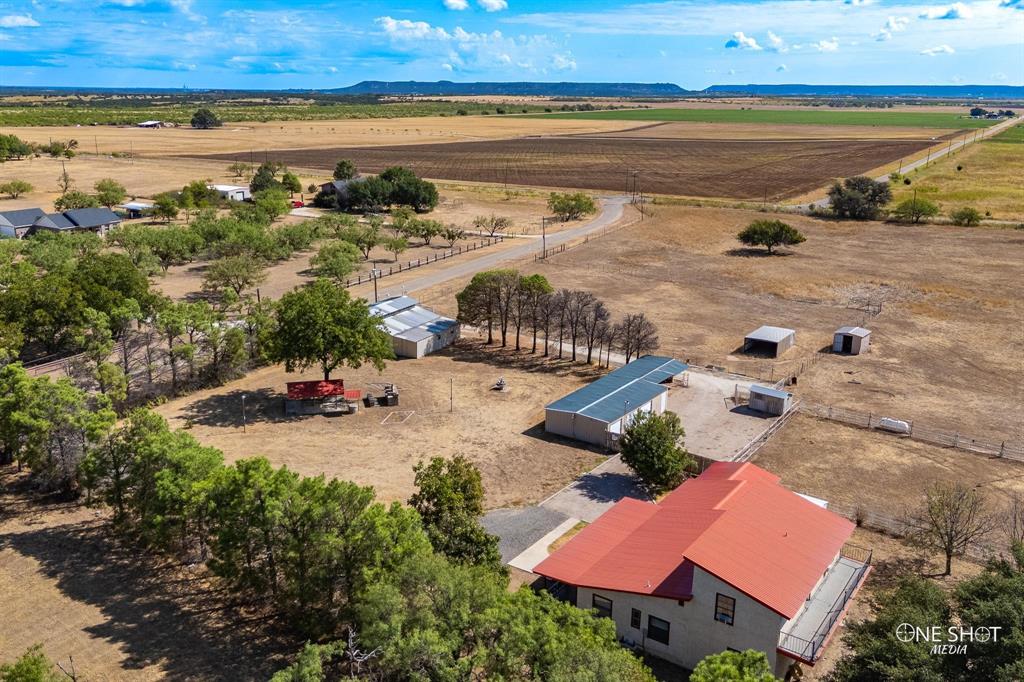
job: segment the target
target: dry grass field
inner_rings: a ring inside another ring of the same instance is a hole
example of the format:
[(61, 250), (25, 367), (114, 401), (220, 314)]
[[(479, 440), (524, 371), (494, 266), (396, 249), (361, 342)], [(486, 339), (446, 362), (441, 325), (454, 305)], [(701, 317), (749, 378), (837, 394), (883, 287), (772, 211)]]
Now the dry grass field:
[(709, 123), (690, 121), (676, 121), (648, 124), (615, 131), (598, 133), (575, 133), (575, 137), (593, 136), (604, 138), (688, 139), (695, 140), (727, 139), (772, 140), (776, 139), (791, 140), (888, 140), (893, 139), (916, 140), (932, 140), (947, 134), (947, 130), (931, 128), (891, 127), (873, 127), (866, 130), (861, 126), (838, 125), (815, 125), (720, 123)]
[(230, 601), (225, 593), (212, 586), (205, 570), (199, 566), (188, 568), (117, 541), (111, 534), (106, 514), (85, 507), (58, 503), (35, 503), (18, 491), (24, 478), (11, 467), (0, 468), (0, 595), (4, 624), (0, 629), (0, 664), (11, 662), (37, 642), (52, 659), (69, 668), (69, 656), (81, 681), (212, 680), (234, 681), (266, 678), (302, 645), (286, 632), (276, 630), (266, 615)]
[[(776, 257), (741, 248), (734, 235), (751, 221), (766, 216), (758, 212), (656, 205), (654, 217), (550, 258), (547, 262), (523, 264), (524, 271), (544, 273), (555, 287), (587, 288), (605, 301), (615, 315), (642, 310), (658, 324), (662, 351), (699, 364), (714, 364), (761, 376), (783, 376), (831, 343), (833, 330), (845, 324), (863, 324), (873, 330), (871, 352), (855, 357), (825, 355), (804, 374), (794, 389), (803, 399), (917, 420), (929, 426), (1000, 439), (1024, 438), (1024, 370), (1019, 351), (1022, 342), (1024, 310), (1019, 298), (1019, 284), (1024, 274), (1024, 233), (1011, 230), (832, 222), (797, 216), (783, 216), (806, 235), (807, 242)], [(739, 354), (744, 335), (764, 323), (797, 330), (797, 346), (775, 362)], [(463, 283), (455, 281), (419, 294), (434, 307), (454, 312), (454, 294)], [(869, 302), (883, 305), (881, 314), (871, 318), (855, 308)]]
[[(389, 166), (404, 165), (426, 178), (625, 192), (629, 168), (639, 170), (639, 185), (645, 192), (673, 195), (761, 199), (765, 196), (775, 200), (805, 193), (830, 182), (833, 178), (859, 174), (930, 146), (929, 140), (727, 140), (627, 139), (592, 137), (554, 136), (439, 144), (278, 150), (270, 157), (294, 167), (331, 169), (338, 158), (349, 158), (363, 171), (378, 172)], [(215, 155), (226, 163), (247, 158), (245, 153)]]
[(925, 168), (917, 169), (909, 175), (913, 183), (909, 186), (897, 184), (894, 189), (894, 203), (912, 197), (916, 191), (917, 195), (937, 203), (944, 214), (964, 206), (972, 207), (997, 219), (1020, 221), (1024, 219), (1024, 148), (1020, 142), (1004, 142), (998, 136), (982, 143), (968, 146), (964, 151), (941, 159)]
[[(332, 375), (352, 387), (381, 395), (383, 383), (394, 383), (401, 394), (398, 408), (361, 408), (357, 415), (286, 417), (283, 411), (284, 382), (318, 377), (314, 369), (302, 375), (285, 373), (280, 365), (258, 370), (235, 382), (170, 401), (157, 409), (177, 428), (186, 427), (202, 443), (222, 449), (230, 460), (258, 455), (307, 475), (321, 474), (375, 486), (381, 500), (406, 500), (413, 491), (413, 465), (430, 457), (463, 454), (481, 469), (488, 508), (524, 505), (540, 501), (598, 462), (600, 456), (575, 444), (549, 438), (543, 434), (543, 405), (577, 388), (594, 375), (590, 368), (483, 350), (478, 342), (465, 340), (456, 347), (423, 359), (391, 362), (382, 374), (371, 367), (338, 370)], [(491, 390), (496, 380), (503, 375), (509, 387), (504, 393)], [(247, 427), (242, 433), (241, 395), (246, 394)], [(454, 410), (450, 411), (449, 392), (454, 391)]]

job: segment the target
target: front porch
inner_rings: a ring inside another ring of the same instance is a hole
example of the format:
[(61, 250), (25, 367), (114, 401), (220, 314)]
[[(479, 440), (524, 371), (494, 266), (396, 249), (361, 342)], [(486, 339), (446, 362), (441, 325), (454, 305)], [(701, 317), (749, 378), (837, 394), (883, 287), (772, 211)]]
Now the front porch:
[(800, 611), (792, 619), (785, 623), (780, 634), (778, 651), (784, 655), (807, 664), (813, 664), (818, 658), (850, 601), (863, 582), (870, 569), (872, 551), (848, 544), (841, 551)]

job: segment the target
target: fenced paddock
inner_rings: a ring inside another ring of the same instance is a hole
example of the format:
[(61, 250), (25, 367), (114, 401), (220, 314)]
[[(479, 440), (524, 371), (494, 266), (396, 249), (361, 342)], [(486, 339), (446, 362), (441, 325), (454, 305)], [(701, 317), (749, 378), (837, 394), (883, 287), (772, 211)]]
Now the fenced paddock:
[[(402, 263), (397, 263), (388, 267), (385, 272), (383, 267), (378, 269), (381, 273), (375, 278), (379, 279), (420, 267), (442, 260), (446, 260), (461, 254), (466, 253), (494, 244), (501, 243), (506, 238), (502, 235), (496, 235), (470, 244), (462, 245), (428, 256)], [(373, 281), (374, 277), (372, 272), (359, 273), (355, 278), (347, 279), (344, 286), (346, 288)]]
[[(992, 456), (1024, 462), (1024, 442), (976, 437), (959, 432), (942, 430), (908, 420), (909, 430), (906, 434), (893, 433), (942, 447), (947, 447), (984, 455)], [(808, 415), (862, 428), (879, 430), (888, 433), (892, 432), (882, 426), (882, 419), (894, 419), (890, 416), (874, 413), (866, 413), (839, 407), (801, 401), (796, 409)]]

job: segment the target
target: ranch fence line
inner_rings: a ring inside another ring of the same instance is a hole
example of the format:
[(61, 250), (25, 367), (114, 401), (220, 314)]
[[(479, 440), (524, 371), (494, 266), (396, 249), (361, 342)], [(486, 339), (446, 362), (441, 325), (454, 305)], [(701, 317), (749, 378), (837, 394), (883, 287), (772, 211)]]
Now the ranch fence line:
[(565, 252), (586, 244), (593, 239), (597, 239), (612, 233), (616, 232), (640, 222), (642, 218), (633, 218), (633, 219), (610, 225), (595, 231), (588, 233), (580, 239), (555, 246), (544, 250), (539, 254), (534, 255), (534, 262), (546, 259), (549, 256)]
[[(380, 268), (380, 273), (375, 279), (382, 279), (386, 277), (433, 263), (440, 260), (444, 260), (488, 246), (503, 242), (506, 237), (502, 235), (497, 235), (479, 241), (449, 249), (443, 252), (403, 263), (399, 263), (389, 266), (384, 273), (384, 268)], [(375, 278), (371, 273), (361, 273), (355, 278), (348, 278), (343, 285), (346, 288), (368, 282), (372, 282)]]
[(954, 432), (937, 429), (909, 420), (904, 420), (909, 427), (906, 433), (893, 431), (891, 421), (888, 428), (883, 424), (882, 419), (892, 420), (898, 418), (876, 413), (866, 413), (834, 406), (801, 401), (796, 407), (800, 412), (817, 418), (834, 421), (862, 428), (879, 430), (937, 445), (995, 457), (1024, 462), (1024, 442), (975, 437), (955, 431)]

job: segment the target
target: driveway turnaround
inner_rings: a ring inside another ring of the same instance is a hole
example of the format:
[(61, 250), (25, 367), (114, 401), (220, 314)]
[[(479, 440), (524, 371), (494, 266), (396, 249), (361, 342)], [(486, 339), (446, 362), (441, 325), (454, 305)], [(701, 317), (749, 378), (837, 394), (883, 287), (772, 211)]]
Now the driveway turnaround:
[(521, 508), (499, 509), (486, 513), (481, 522), (486, 530), (499, 538), (499, 549), (503, 563), (508, 563), (569, 519), (566, 515), (556, 511), (537, 506)]
[(540, 506), (589, 523), (595, 520), (622, 498), (627, 497), (645, 501), (652, 501), (629, 468), (622, 462), (619, 454), (611, 457), (591, 471), (581, 476), (573, 482), (541, 503)]

